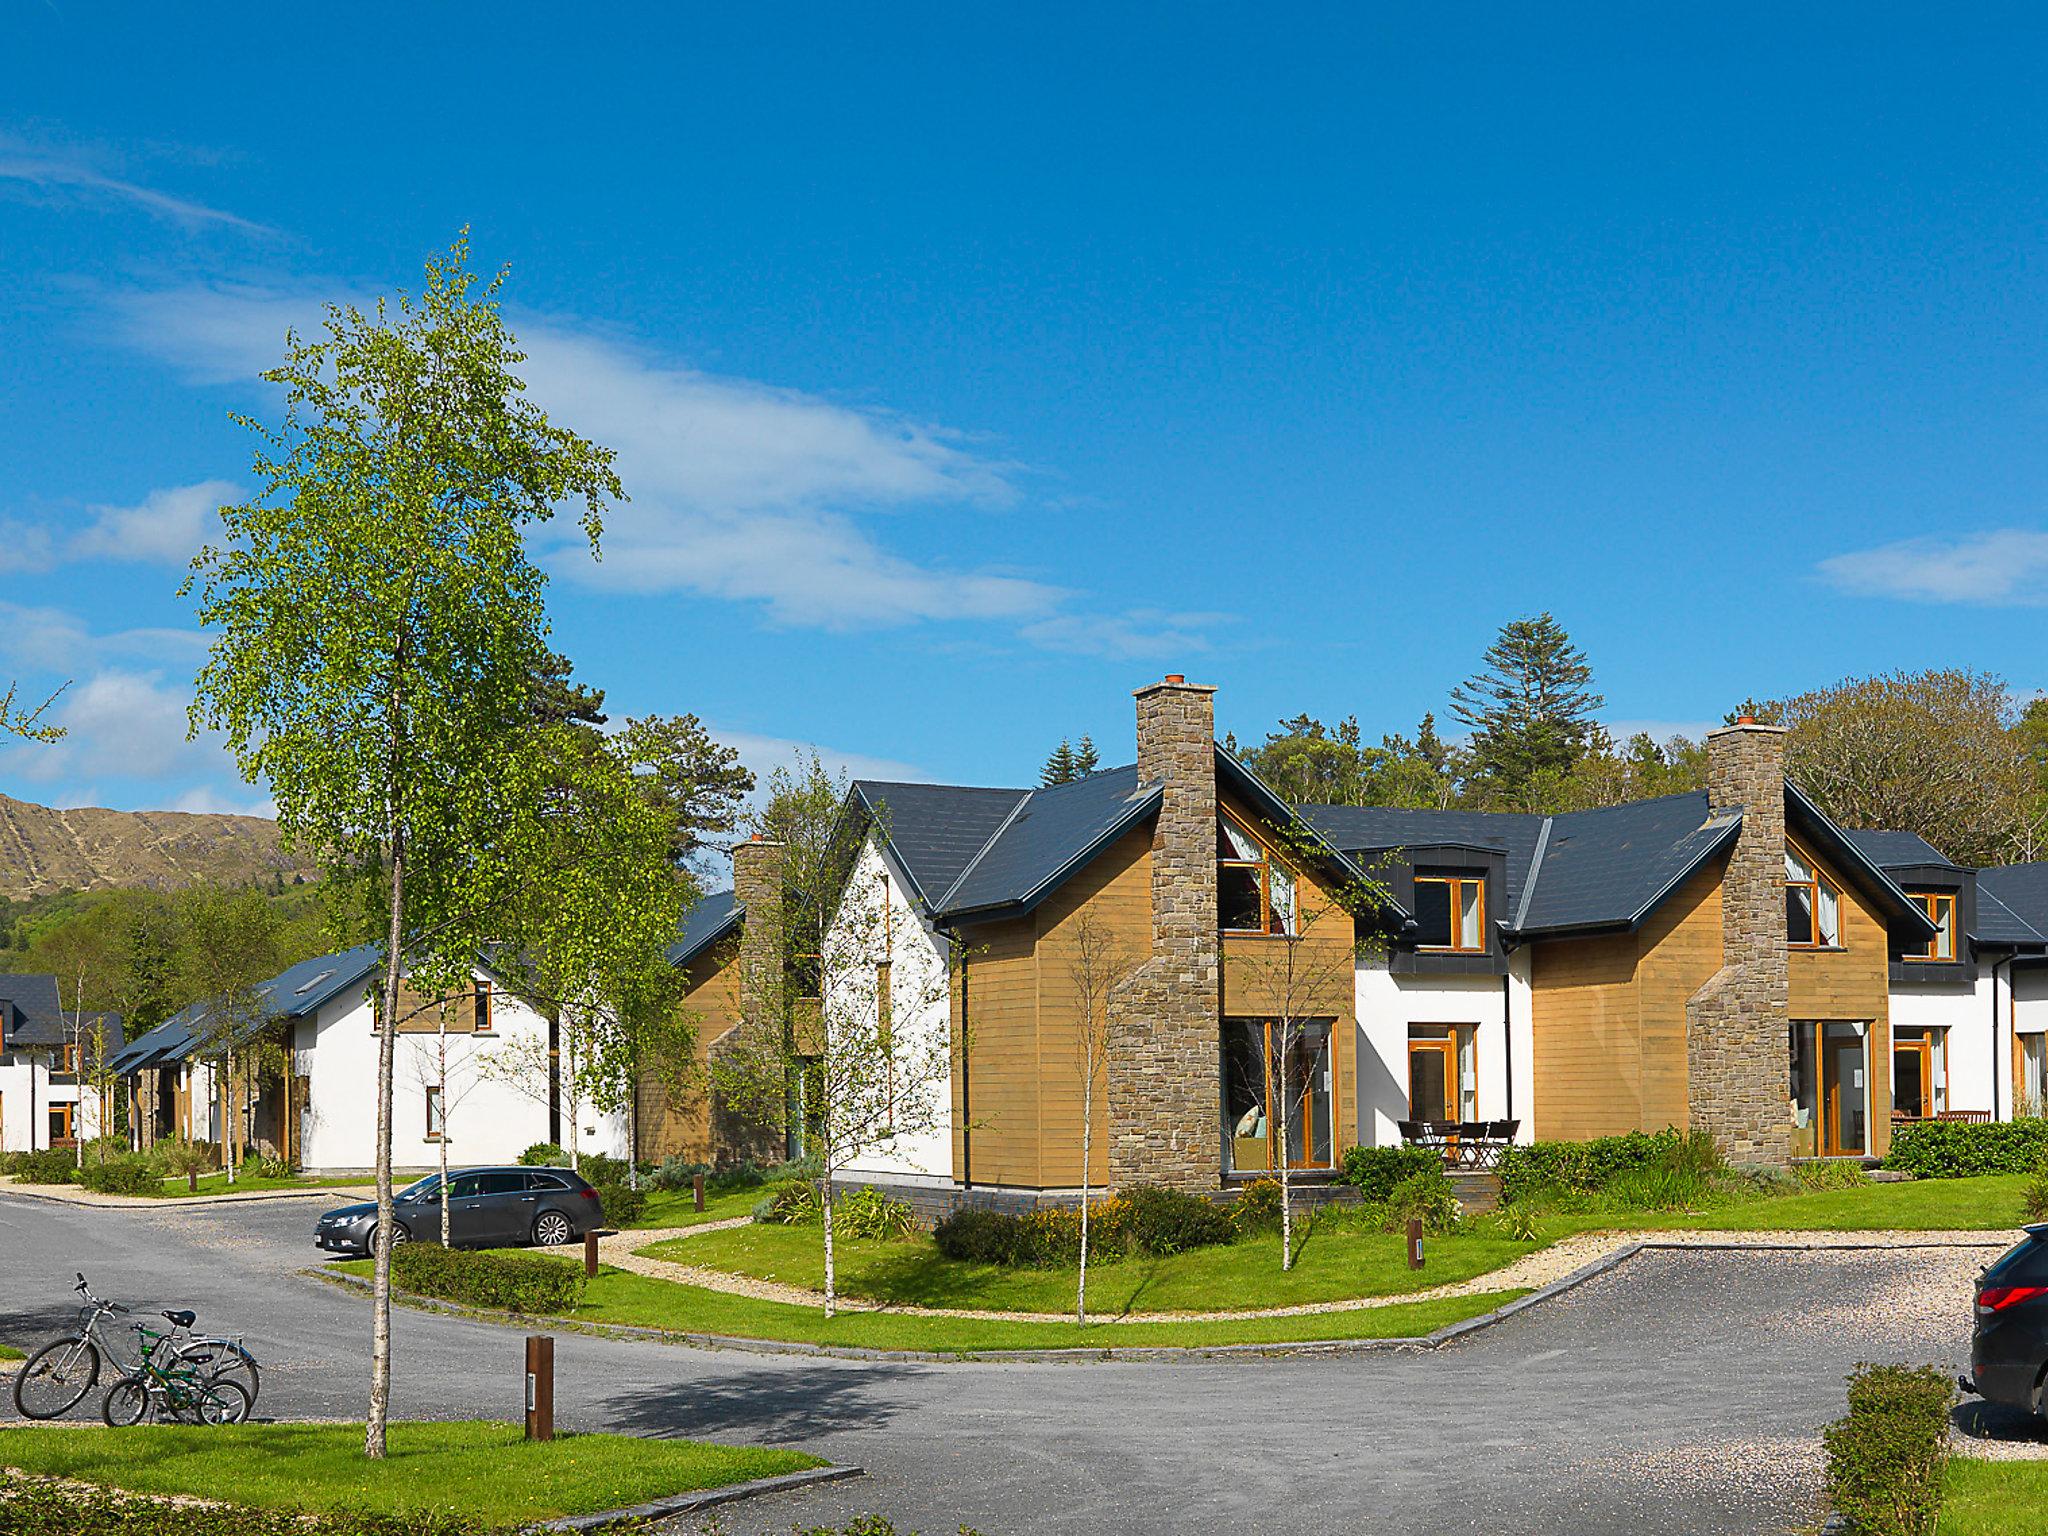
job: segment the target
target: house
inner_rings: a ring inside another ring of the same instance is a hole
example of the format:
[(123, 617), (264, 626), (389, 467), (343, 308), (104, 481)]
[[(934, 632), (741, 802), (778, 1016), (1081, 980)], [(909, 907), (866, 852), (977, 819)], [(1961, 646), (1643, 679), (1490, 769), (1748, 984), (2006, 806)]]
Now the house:
[[(1784, 773), (1784, 730), (1745, 719), (1710, 735), (1707, 791), (1553, 816), (1286, 804), (1214, 741), (1213, 691), (1173, 676), (1137, 691), (1137, 762), (1048, 789), (857, 782), (846, 808), (866, 832), (848, 889), (891, 913), (878, 967), (943, 971), (949, 984), (922, 1009), (892, 1017), (895, 1033), (946, 1030), (952, 1042), (943, 1131), (869, 1152), (852, 1173), (944, 1199), (1068, 1199), (1081, 1180), (1076, 939), (1084, 926), (1113, 934), (1126, 959), (1116, 978), (1122, 1026), (1100, 1081), (1092, 1183), (1158, 1182), (1212, 1192), (1288, 1165), (1308, 1176), (1333, 1171), (1346, 1146), (1396, 1142), (1402, 1120), (1515, 1121), (1517, 1138), (1574, 1139), (1673, 1126), (1709, 1129), (1738, 1163), (1882, 1156), (1896, 1121), (1938, 1115), (2004, 1118), (2048, 1097), (2048, 865), (1971, 872), (1912, 837), (1840, 829)], [(687, 955), (708, 1054), (749, 1016), (745, 976), (774, 960), (775, 846), (756, 843), (735, 850), (735, 887)], [(719, 1152), (714, 1103), (692, 1109), (692, 1145)], [(1268, 1112), (1281, 1094), (1292, 1109), (1284, 1149)]]
[(95, 1054), (119, 1048), (122, 1038), (118, 1014), (86, 1014), (81, 1021), (61, 1009), (56, 978), (52, 975), (0, 975), (0, 1151), (26, 1151), (73, 1145), (80, 1138), (97, 1138), (108, 1121), (106, 1095), (93, 1091), (89, 1084)]
[[(239, 1149), (277, 1156), (307, 1171), (328, 1174), (368, 1171), (376, 1162), (380, 950), (372, 944), (303, 961), (257, 987), (253, 1020), (234, 1029), (221, 1026), (205, 1003), (195, 1003), (126, 1047), (114, 1065), (130, 1081), (137, 1144), (178, 1136), (220, 1143), (233, 1125)], [(437, 1163), (445, 1139), (451, 1160), (469, 1163), (510, 1162), (532, 1144), (576, 1138), (581, 1151), (622, 1152), (621, 1117), (580, 1112), (563, 1080), (557, 1024), (480, 964), (460, 995), (427, 997), (404, 987), (394, 1061), (392, 1158), (396, 1168), (426, 1168)], [(255, 1084), (245, 1103), (223, 1087), (244, 1074), (225, 1070), (231, 1049), (241, 1064), (253, 1064)]]

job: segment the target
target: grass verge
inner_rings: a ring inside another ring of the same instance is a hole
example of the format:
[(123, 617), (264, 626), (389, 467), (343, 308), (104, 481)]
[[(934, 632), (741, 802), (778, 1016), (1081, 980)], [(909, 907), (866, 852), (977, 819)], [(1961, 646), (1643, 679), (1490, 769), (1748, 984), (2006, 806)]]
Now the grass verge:
[[(843, 1347), (967, 1354), (995, 1350), (1136, 1347), (1193, 1347), (1417, 1337), (1492, 1310), (1528, 1292), (1513, 1290), (1312, 1315), (1219, 1322), (1041, 1323), (926, 1317), (905, 1314), (845, 1313), (827, 1323), (819, 1308), (755, 1299), (637, 1275), (605, 1266), (585, 1290), (583, 1302), (567, 1316), (570, 1321)], [(368, 1275), (368, 1260), (351, 1260), (333, 1267), (358, 1275)]]
[(748, 1216), (764, 1192), (760, 1186), (707, 1196), (706, 1210), (700, 1214), (694, 1210), (694, 1195), (689, 1191), (650, 1190), (642, 1215), (629, 1224), (629, 1229), (656, 1229), (691, 1226)]
[(6, 1344), (0, 1342), (0, 1361), (19, 1361), (25, 1358), (24, 1352)]
[(0, 1432), (0, 1460), (23, 1471), (56, 1475), (141, 1493), (193, 1495), (272, 1509), (460, 1512), (495, 1526), (631, 1506), (665, 1496), (817, 1467), (821, 1460), (800, 1452), (598, 1434), (562, 1436), (551, 1442), (526, 1442), (518, 1425), (474, 1421), (394, 1423), (389, 1429), (387, 1461), (364, 1460), (361, 1425), (276, 1424), (217, 1427), (155, 1425), (119, 1430), (95, 1426), (9, 1428)]
[(2048, 1461), (1997, 1461), (1957, 1456), (1948, 1463), (1946, 1490), (1937, 1536), (2048, 1536)]
[(1696, 1211), (1629, 1214), (1615, 1217), (1579, 1218), (1586, 1225), (1622, 1226), (1637, 1229), (1861, 1231), (1865, 1230), (1991, 1230), (2016, 1228), (2027, 1220), (2024, 1209), (2025, 1175), (2001, 1175), (1959, 1179), (1928, 1179), (1899, 1183), (1873, 1183), (1706, 1206)]

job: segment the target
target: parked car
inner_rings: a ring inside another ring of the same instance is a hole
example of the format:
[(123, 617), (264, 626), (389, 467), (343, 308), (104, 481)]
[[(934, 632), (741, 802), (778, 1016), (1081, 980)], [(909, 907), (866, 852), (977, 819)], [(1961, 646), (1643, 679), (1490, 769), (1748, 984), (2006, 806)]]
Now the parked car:
[(2042, 1388), (2044, 1369), (2048, 1369), (2048, 1223), (2027, 1226), (2025, 1239), (1989, 1266), (1977, 1280), (1970, 1374), (1959, 1384), (1989, 1401), (2038, 1413), (2043, 1411)]
[[(451, 1170), (446, 1191), (451, 1246), (556, 1245), (575, 1241), (605, 1224), (601, 1198), (587, 1181), (570, 1169), (509, 1166)], [(437, 1173), (421, 1179), (394, 1195), (393, 1243), (440, 1240), (443, 1197), (441, 1177)], [(371, 1253), (378, 1218), (375, 1202), (342, 1206), (323, 1215), (315, 1226), (315, 1242), (321, 1249), (354, 1255)]]

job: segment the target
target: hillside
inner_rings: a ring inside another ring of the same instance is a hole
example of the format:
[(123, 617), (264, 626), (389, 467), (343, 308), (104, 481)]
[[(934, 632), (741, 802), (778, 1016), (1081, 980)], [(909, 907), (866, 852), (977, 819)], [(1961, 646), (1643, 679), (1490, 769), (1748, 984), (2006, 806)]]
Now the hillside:
[(0, 898), (23, 898), (65, 889), (183, 886), (200, 880), (241, 883), (311, 872), (311, 865), (288, 857), (280, 849), (274, 821), (242, 815), (118, 811), (95, 808), (59, 810), (0, 796)]

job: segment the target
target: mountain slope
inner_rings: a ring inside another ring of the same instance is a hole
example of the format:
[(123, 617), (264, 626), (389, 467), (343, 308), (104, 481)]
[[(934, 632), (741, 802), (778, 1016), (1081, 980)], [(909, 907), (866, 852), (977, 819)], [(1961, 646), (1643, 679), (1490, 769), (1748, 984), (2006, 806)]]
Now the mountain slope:
[(311, 865), (282, 853), (274, 821), (243, 815), (118, 811), (96, 808), (59, 810), (0, 796), (0, 896), (12, 898), (41, 895), (65, 888), (175, 887), (203, 880), (238, 883), (311, 872)]

